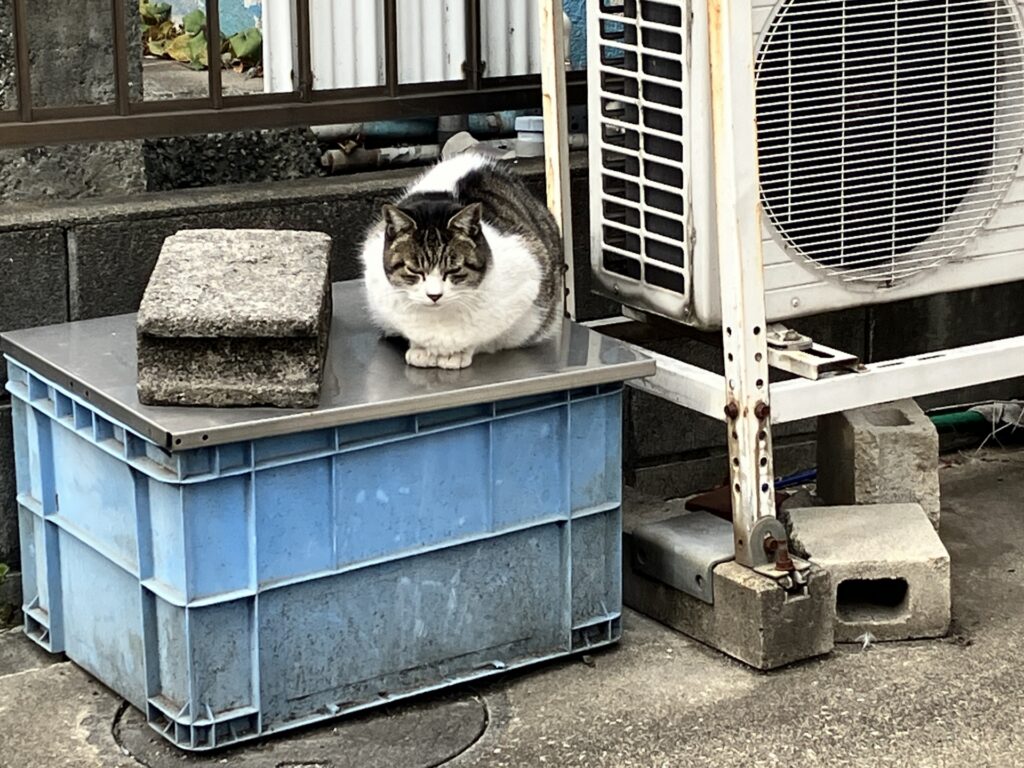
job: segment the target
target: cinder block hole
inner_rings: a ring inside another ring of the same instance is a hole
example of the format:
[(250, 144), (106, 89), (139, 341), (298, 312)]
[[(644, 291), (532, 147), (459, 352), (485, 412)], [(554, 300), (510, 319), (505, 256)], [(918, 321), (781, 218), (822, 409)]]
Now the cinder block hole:
[(836, 610), (839, 620), (848, 622), (869, 621), (891, 621), (903, 617), (907, 612), (908, 585), (906, 579), (892, 578), (879, 579), (849, 579), (838, 584), (836, 603)]
[(865, 415), (866, 420), (873, 426), (878, 427), (895, 427), (910, 426), (912, 423), (908, 417), (898, 409), (892, 408), (885, 409), (876, 409), (868, 410)]

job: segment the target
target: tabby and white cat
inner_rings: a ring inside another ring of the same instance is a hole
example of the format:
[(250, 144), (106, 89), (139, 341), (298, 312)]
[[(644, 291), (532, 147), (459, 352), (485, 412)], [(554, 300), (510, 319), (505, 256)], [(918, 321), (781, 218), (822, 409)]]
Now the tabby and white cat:
[(415, 367), (457, 369), (469, 367), (475, 354), (531, 345), (551, 337), (559, 330), (563, 313), (563, 263), (561, 238), (554, 218), (512, 171), (481, 154), (468, 152), (439, 163), (418, 179), (394, 205), (384, 205), (382, 220), (371, 229), (362, 250), (368, 308), (374, 323), (387, 334), (409, 340), (406, 362)]

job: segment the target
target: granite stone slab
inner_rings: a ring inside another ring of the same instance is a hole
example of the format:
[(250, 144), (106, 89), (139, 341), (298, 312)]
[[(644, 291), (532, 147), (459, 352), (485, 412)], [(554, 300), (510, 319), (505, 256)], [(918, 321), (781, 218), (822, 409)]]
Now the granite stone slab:
[(235, 406), (314, 407), (318, 405), (332, 309), (329, 272), (331, 239), (323, 233), (290, 231), (204, 229), (181, 231), (166, 240), (143, 298), (137, 320), (138, 348), (138, 397), (144, 405)]
[(331, 240), (326, 234), (313, 232), (260, 230), (198, 229), (179, 232), (166, 239), (139, 308), (138, 323), (139, 332), (153, 336), (174, 337), (254, 338), (315, 336), (320, 328), (322, 304), (327, 292)]
[(220, 407), (237, 406), (270, 406), (284, 408), (301, 408), (314, 407), (319, 404), (323, 360), (327, 337), (326, 328), (320, 337), (283, 339), (180, 339), (175, 341), (141, 337), (138, 348), (138, 396), (142, 404)]

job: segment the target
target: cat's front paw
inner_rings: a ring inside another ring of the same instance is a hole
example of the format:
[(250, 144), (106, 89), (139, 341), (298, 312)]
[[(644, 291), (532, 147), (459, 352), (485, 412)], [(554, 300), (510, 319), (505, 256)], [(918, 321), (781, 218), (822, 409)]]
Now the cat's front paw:
[(450, 370), (457, 370), (469, 367), (472, 363), (473, 359), (473, 353), (469, 351), (462, 351), (449, 354), (438, 355), (436, 361), (437, 367)]
[(406, 353), (405, 358), (408, 365), (420, 368), (431, 368), (438, 367), (438, 356), (422, 348), (411, 347)]

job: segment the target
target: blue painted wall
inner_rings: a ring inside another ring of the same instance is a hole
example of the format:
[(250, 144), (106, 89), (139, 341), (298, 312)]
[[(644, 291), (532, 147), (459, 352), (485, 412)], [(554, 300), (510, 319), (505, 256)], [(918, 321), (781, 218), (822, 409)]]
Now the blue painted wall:
[[(220, 0), (220, 26), (223, 34), (230, 36), (242, 30), (261, 25), (262, 11), (262, 0)], [(195, 9), (205, 9), (205, 0), (168, 0), (172, 7), (172, 15), (174, 19), (180, 21), (181, 17)]]
[(564, 0), (564, 8), (573, 23), (570, 41), (570, 59), (573, 69), (583, 69), (586, 65), (587, 48), (586, 39), (586, 0)]

